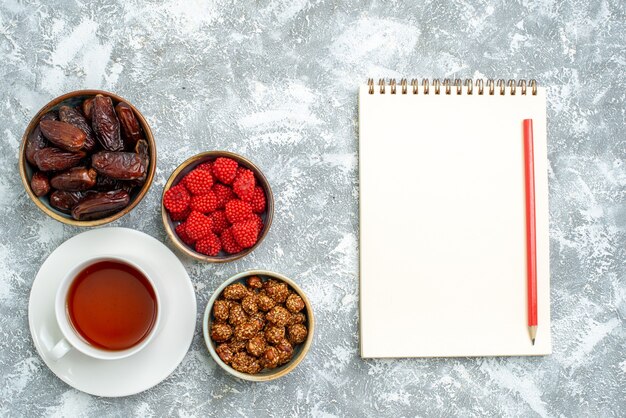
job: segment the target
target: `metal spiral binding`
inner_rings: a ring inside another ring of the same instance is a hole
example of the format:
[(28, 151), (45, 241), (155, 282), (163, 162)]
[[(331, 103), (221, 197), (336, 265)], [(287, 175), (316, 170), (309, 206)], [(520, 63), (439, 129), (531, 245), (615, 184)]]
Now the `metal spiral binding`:
[[(475, 80), (469, 79), (462, 80), (457, 78), (452, 82), (447, 78), (442, 81), (438, 79), (427, 79), (425, 78), (421, 81), (423, 94), (427, 95), (431, 93), (430, 86), (433, 85), (433, 94), (438, 95), (442, 94), (442, 86), (445, 95), (452, 95), (453, 90), (458, 95), (462, 95), (464, 86), (466, 95), (474, 95), (474, 85), (478, 95), (506, 95), (507, 87), (511, 96), (520, 95), (525, 96), (530, 88), (530, 94), (537, 95), (537, 83), (535, 79), (517, 81), (513, 79), (506, 81), (502, 79), (495, 80), (491, 79), (484, 80), (480, 79)], [(400, 79), (400, 94), (405, 95), (411, 92), (415, 95), (419, 94), (419, 79), (412, 79), (410, 83), (411, 89), (408, 88), (409, 84), (406, 78)], [(397, 94), (397, 84), (396, 79), (389, 79), (388, 84), (383, 77), (378, 81), (379, 93), (386, 94), (386, 86), (389, 86), (389, 90), (390, 94)], [(371, 78), (367, 80), (369, 94), (375, 94), (375, 89), (374, 79)]]

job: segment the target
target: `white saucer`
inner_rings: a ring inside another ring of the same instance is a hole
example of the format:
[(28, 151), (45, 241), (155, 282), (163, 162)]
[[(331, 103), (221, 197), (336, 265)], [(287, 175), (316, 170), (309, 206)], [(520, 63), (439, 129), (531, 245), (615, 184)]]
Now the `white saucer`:
[[(196, 315), (196, 300), (192, 284), (184, 267), (177, 257), (163, 244), (150, 236), (134, 230), (123, 228), (101, 228), (82, 233), (66, 241), (55, 250), (42, 265), (33, 283), (29, 303), (29, 325), (36, 349), (47, 366), (62, 380), (74, 388), (93, 395), (110, 397), (127, 396), (149, 389), (169, 376), (183, 359), (189, 348), (195, 331)], [(49, 350), (62, 336), (55, 319), (54, 304), (57, 286), (69, 269), (87, 258), (102, 254), (124, 256), (138, 265), (153, 279), (161, 298), (162, 320), (158, 333), (150, 344), (138, 353), (120, 360), (97, 360), (73, 350), (55, 363), (49, 355)]]

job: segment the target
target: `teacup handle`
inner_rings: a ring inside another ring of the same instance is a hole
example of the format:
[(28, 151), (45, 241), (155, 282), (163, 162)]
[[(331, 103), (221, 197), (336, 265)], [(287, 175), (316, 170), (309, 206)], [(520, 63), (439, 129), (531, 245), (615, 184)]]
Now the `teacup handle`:
[(57, 361), (67, 354), (70, 350), (71, 346), (65, 338), (62, 338), (50, 351), (50, 356), (52, 357), (53, 361)]

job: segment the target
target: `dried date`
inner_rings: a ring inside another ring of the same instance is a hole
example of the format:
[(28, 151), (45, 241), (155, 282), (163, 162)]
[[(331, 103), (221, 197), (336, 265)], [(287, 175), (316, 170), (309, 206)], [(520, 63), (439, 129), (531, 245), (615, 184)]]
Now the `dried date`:
[(134, 149), (138, 141), (143, 139), (141, 127), (131, 107), (127, 103), (120, 102), (115, 106), (115, 110), (122, 129), (123, 140), (127, 150), (131, 150)]
[(125, 152), (113, 152), (103, 151), (92, 155), (92, 165), (98, 173), (109, 177), (113, 179), (122, 180), (134, 180), (142, 178), (145, 174), (147, 168), (145, 160), (137, 153)]
[(94, 99), (92, 110), (92, 126), (98, 140), (104, 149), (111, 151), (123, 151), (124, 145), (120, 133), (120, 124), (118, 120), (110, 97), (100, 95), (96, 95)]
[[(69, 214), (76, 220), (90, 220), (109, 216), (128, 206), (137, 186), (143, 185), (147, 178), (147, 170), (150, 164), (150, 149), (133, 108), (126, 103), (120, 103), (116, 108), (111, 97), (99, 95), (86, 99), (74, 106), (62, 105), (56, 110), (44, 114), (25, 139), (24, 150), (25, 158), (33, 167), (35, 173), (31, 178), (30, 187), (38, 197), (48, 196), (51, 208)], [(103, 148), (103, 152), (93, 153)]]
[(35, 165), (42, 171), (62, 171), (78, 165), (86, 155), (83, 151), (73, 152), (66, 151), (53, 147), (46, 147), (37, 151), (34, 156)]
[(104, 175), (98, 175), (95, 183), (94, 189), (100, 191), (123, 190), (127, 191), (130, 195), (134, 185), (129, 181), (125, 181), (113, 179)]
[(145, 160), (145, 162), (146, 168), (149, 164), (149, 160), (150, 156), (149, 151), (149, 146), (146, 140), (142, 139), (141, 139), (139, 140), (138, 140), (134, 148), (135, 153), (137, 154)]
[(119, 190), (107, 192), (98, 192), (90, 194), (79, 202), (72, 210), (72, 217), (77, 220), (90, 220), (102, 218), (117, 212), (127, 206), (130, 201), (130, 195), (125, 191)]
[(47, 175), (41, 172), (37, 172), (32, 175), (31, 181), (31, 188), (34, 194), (39, 197), (46, 195), (50, 190), (50, 183), (48, 179)]
[(66, 122), (49, 120), (45, 120), (40, 122), (39, 126), (45, 138), (55, 145), (67, 151), (78, 151), (84, 146), (86, 138), (86, 134), (78, 128)]
[(59, 120), (59, 116), (57, 111), (55, 110), (51, 110), (46, 113), (40, 118), (40, 122), (46, 120), (52, 120), (57, 121)]
[(45, 148), (47, 145), (47, 141), (41, 132), (40, 128), (38, 125), (28, 134), (25, 145), (25, 155), (27, 160), (30, 164), (35, 165), (34, 154), (41, 149)]
[(59, 117), (62, 122), (68, 123), (78, 128), (85, 133), (86, 137), (82, 149), (87, 152), (91, 152), (96, 146), (96, 142), (95, 135), (90, 125), (83, 115), (75, 108), (67, 106), (61, 106), (59, 110)]
[(135, 180), (132, 180), (131, 183), (135, 186), (143, 186), (147, 178), (147, 168), (149, 167), (150, 163), (149, 146), (146, 140), (140, 139), (135, 146), (135, 153), (139, 155), (143, 160), (146, 169), (143, 176)]
[(55, 175), (50, 181), (51, 186), (57, 190), (70, 191), (82, 191), (90, 189), (96, 184), (97, 172), (93, 169), (88, 169), (84, 167), (74, 167), (65, 172)]
[(87, 120), (91, 121), (92, 117), (92, 113), (93, 107), (94, 98), (90, 98), (85, 100), (84, 100), (81, 106), (81, 110), (83, 114)]
[(74, 192), (62, 191), (58, 190), (51, 193), (49, 200), (51, 206), (58, 210), (66, 213), (70, 213), (73, 208), (83, 199), (90, 194), (96, 193), (92, 191), (82, 192)]
[[(27, 137), (25, 145), (25, 155), (28, 162), (33, 165), (36, 165), (34, 158), (34, 154), (39, 150), (46, 147), (48, 143), (40, 129), (39, 124), (38, 124), (31, 131)], [(58, 117), (55, 111), (50, 111), (45, 114), (41, 117), (40, 121), (47, 120), (58, 120)]]

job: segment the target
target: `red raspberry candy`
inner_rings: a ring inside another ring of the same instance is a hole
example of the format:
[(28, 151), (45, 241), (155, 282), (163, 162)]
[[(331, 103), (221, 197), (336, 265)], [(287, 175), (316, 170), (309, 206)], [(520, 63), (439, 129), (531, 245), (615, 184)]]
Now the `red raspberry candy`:
[(257, 225), (258, 232), (259, 234), (262, 230), (264, 226), (264, 224), (262, 219), (259, 215), (255, 214), (249, 219), (251, 219), (255, 221)]
[(220, 238), (222, 245), (222, 249), (229, 254), (234, 254), (238, 253), (242, 251), (242, 247), (238, 244), (233, 235), (232, 227), (223, 231), (221, 235), (220, 234)]
[(241, 199), (247, 201), (251, 201), (253, 197), (256, 183), (255, 179), (254, 174), (251, 170), (240, 168), (235, 179), (233, 183), (233, 189), (235, 193)]
[(199, 164), (195, 169), (207, 171), (212, 172), (212, 166), (210, 162), (204, 162), (206, 163)]
[(227, 219), (224, 211), (218, 210), (209, 215), (209, 218), (211, 218), (212, 224), (212, 231), (217, 234), (221, 234), (224, 230), (230, 227), (230, 224)]
[(253, 219), (244, 221), (233, 224), (232, 229), (233, 236), (239, 245), (244, 248), (248, 248), (253, 246), (257, 242), (258, 232), (258, 227), (257, 222)]
[(235, 199), (236, 197), (232, 189), (228, 186), (224, 185), (220, 183), (215, 183), (212, 190), (216, 196), (218, 201), (217, 205), (218, 209), (223, 209), (228, 201)]
[(182, 212), (188, 208), (190, 201), (190, 196), (188, 192), (182, 184), (178, 184), (165, 192), (163, 199), (163, 203), (166, 209), (171, 212), (175, 212), (179, 213)]
[(192, 210), (204, 213), (211, 213), (217, 209), (217, 198), (213, 192), (209, 190), (209, 193), (200, 195), (192, 196), (190, 206)]
[(202, 239), (212, 233), (211, 219), (201, 213), (196, 211), (192, 211), (187, 219), (186, 224), (185, 230), (190, 238), (196, 240)]
[(188, 208), (181, 212), (170, 212), (170, 217), (172, 221), (185, 221), (191, 212), (191, 208), (189, 206)]
[(183, 178), (183, 181), (188, 190), (194, 195), (200, 195), (209, 193), (213, 184), (213, 178), (210, 172), (204, 170), (194, 169)]
[(217, 256), (221, 248), (221, 243), (219, 239), (215, 234), (212, 233), (202, 239), (197, 241), (195, 247), (197, 252), (207, 255), (212, 256)]
[(175, 231), (179, 238), (186, 244), (190, 246), (194, 246), (192, 245), (197, 241), (190, 238), (186, 231), (186, 224), (184, 223), (180, 223), (175, 229)]
[(221, 157), (215, 160), (212, 167), (212, 172), (215, 177), (220, 181), (225, 184), (231, 184), (234, 180), (237, 174), (238, 164), (235, 160), (229, 158)]
[(234, 223), (243, 221), (250, 218), (253, 214), (251, 206), (248, 202), (242, 200), (236, 199), (230, 201), (226, 203), (225, 209), (225, 213), (227, 218), (229, 222)]
[(253, 212), (257, 213), (261, 213), (265, 211), (266, 203), (266, 199), (264, 190), (259, 186), (255, 186), (252, 198), (250, 202), (252, 207)]

